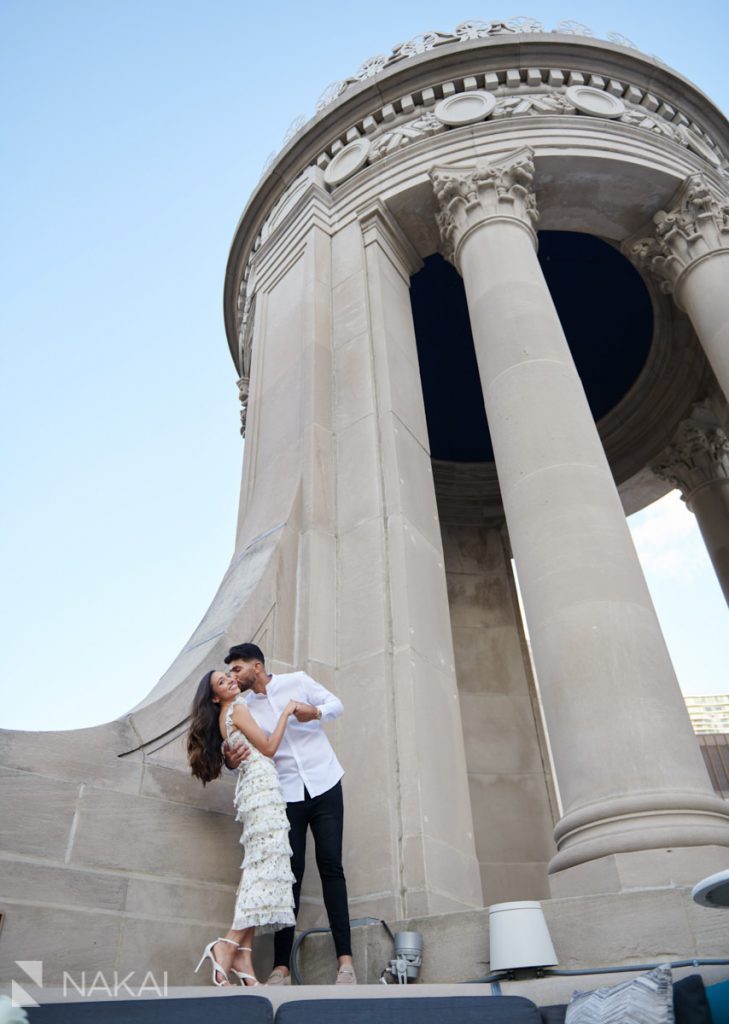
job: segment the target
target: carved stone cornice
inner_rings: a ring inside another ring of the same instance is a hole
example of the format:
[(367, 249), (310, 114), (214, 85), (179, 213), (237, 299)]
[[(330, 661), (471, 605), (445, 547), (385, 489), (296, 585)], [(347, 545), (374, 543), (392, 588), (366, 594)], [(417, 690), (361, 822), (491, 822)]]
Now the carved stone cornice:
[(669, 210), (660, 210), (654, 216), (653, 234), (628, 240), (623, 246), (623, 251), (639, 268), (656, 276), (664, 292), (677, 294), (682, 276), (700, 260), (719, 251), (729, 251), (729, 196), (718, 194), (710, 180), (704, 174), (695, 174), (688, 177), (680, 187)]
[(238, 383), (238, 395), (241, 400), (241, 436), (246, 437), (246, 422), (248, 415), (248, 396), (251, 384), (251, 358), (253, 354), (253, 320), (256, 313), (256, 296), (251, 297), (246, 295), (245, 282), (241, 282), (241, 300), (242, 305), (241, 324), (238, 337), (239, 343), (239, 366), (241, 370), (241, 377)]
[(538, 215), (533, 187), (534, 172), (533, 151), (530, 147), (523, 147), (498, 160), (482, 161), (467, 167), (437, 166), (431, 169), (430, 176), (439, 209), (437, 220), (443, 246), (443, 255), (457, 266), (460, 247), (472, 230), (493, 219), (515, 222), (527, 230), (536, 246), (536, 227)]
[(245, 437), (247, 420), (247, 408), (249, 396), (250, 381), (249, 377), (245, 376), (239, 379), (237, 383), (239, 394), (239, 398), (241, 405), (241, 415), (240, 413), (241, 426), (240, 430), (241, 436)]
[(691, 417), (681, 422), (674, 441), (653, 464), (652, 468), (656, 475), (680, 489), (683, 499), (690, 508), (690, 499), (700, 487), (729, 481), (729, 437), (713, 413), (709, 402), (695, 405)]
[(239, 297), (240, 312), (239, 329), (239, 364), (241, 375), (247, 378), (250, 374), (252, 350), (252, 340), (256, 298), (246, 294), (245, 282), (242, 282)]

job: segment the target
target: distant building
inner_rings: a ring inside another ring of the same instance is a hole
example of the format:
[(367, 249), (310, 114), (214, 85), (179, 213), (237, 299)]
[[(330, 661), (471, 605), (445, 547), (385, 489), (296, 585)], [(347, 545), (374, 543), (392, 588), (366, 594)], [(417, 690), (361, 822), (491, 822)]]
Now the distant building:
[(685, 697), (685, 702), (694, 731), (697, 735), (708, 734), (729, 734), (729, 694), (721, 695), (695, 696)]
[(685, 697), (685, 702), (694, 731), (697, 736), (701, 750), (714, 790), (725, 799), (729, 798), (729, 694), (697, 696)]
[(698, 735), (697, 738), (712, 785), (716, 793), (720, 795), (725, 799), (729, 799), (729, 732), (711, 734), (707, 733)]

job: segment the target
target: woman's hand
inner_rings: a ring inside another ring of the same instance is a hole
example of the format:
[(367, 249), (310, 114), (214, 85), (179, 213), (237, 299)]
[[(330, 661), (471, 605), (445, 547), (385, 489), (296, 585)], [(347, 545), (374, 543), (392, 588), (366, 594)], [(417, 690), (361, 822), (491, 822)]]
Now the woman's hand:
[(305, 723), (320, 719), (320, 713), (318, 708), (310, 704), (303, 702), (299, 702), (295, 714), (296, 719), (301, 723)]
[(284, 710), (284, 713), (287, 717), (295, 714), (299, 706), (297, 701), (290, 700)]

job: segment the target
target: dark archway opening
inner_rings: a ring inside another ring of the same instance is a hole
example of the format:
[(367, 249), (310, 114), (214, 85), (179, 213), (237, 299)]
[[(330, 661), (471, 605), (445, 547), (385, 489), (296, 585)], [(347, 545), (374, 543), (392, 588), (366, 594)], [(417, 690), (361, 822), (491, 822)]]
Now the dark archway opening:
[[(650, 297), (636, 269), (613, 247), (590, 234), (548, 231), (539, 233), (539, 260), (562, 324), (594, 418), (598, 420), (618, 404), (636, 380), (646, 362), (653, 334), (653, 317)], [(421, 270), (411, 279), (411, 298), (431, 452), (433, 459), (460, 462), (490, 462), (493, 457), (462, 279), (454, 268), (437, 254), (427, 258)]]

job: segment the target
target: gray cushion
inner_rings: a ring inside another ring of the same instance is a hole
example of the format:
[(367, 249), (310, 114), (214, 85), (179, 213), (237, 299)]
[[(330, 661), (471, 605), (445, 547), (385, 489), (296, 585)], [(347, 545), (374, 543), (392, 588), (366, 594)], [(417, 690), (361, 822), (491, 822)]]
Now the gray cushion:
[(618, 985), (599, 989), (589, 992), (575, 992), (567, 1008), (565, 1024), (674, 1024), (671, 967), (658, 967), (650, 972)]
[(357, 998), (289, 1001), (280, 1005), (276, 1014), (276, 1024), (542, 1024), (538, 1009), (529, 999), (515, 996), (454, 997), (412, 997), (364, 999)]
[(271, 1003), (264, 997), (248, 995), (240, 997), (174, 998), (70, 1002), (43, 1005), (26, 1010), (30, 1024), (273, 1024), (273, 1012)]

